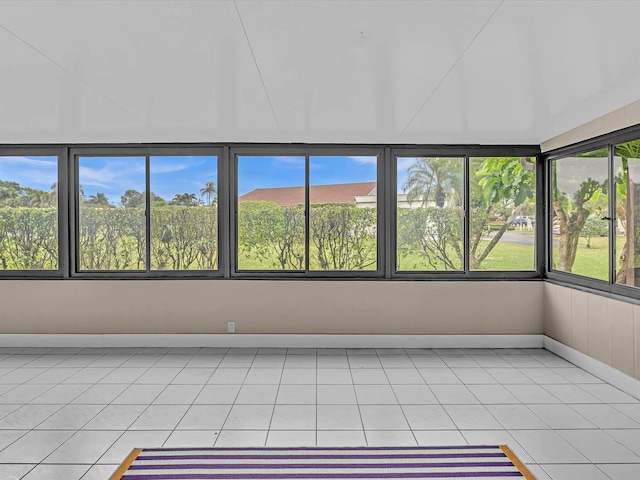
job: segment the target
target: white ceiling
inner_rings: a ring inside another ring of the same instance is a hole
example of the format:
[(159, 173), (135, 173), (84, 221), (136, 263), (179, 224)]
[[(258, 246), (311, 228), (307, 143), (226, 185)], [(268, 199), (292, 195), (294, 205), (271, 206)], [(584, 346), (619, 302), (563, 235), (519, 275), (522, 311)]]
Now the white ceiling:
[(0, 1), (0, 143), (175, 142), (260, 142), (537, 144), (640, 98), (640, 42), (637, 25), (640, 14), (640, 1), (479, 0), (447, 1), (270, 1), (260, 0), (210, 1), (21, 1)]

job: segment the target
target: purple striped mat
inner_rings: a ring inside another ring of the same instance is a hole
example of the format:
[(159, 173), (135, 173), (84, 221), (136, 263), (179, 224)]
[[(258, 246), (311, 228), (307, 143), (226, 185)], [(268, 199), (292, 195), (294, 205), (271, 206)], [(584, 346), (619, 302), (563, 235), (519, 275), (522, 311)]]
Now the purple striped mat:
[(186, 480), (227, 479), (231, 480), (258, 479), (270, 480), (285, 479), (392, 479), (434, 478), (455, 479), (495, 479), (514, 478), (536, 480), (507, 446), (436, 446), (432, 447), (419, 447), (271, 448), (135, 448), (109, 480)]

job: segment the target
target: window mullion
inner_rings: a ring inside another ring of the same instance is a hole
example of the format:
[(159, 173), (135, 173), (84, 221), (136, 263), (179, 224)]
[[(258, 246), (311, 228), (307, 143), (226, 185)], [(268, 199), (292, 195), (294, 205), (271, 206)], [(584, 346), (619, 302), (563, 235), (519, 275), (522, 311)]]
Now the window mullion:
[(304, 205), (305, 217), (305, 272), (309, 273), (310, 267), (309, 260), (310, 232), (309, 228), (310, 226), (310, 200), (309, 195), (310, 173), (310, 158), (307, 153), (305, 156), (305, 201)]
[(146, 191), (145, 200), (145, 258), (146, 271), (148, 274), (151, 270), (151, 212), (150, 167), (150, 155), (145, 155), (145, 189)]

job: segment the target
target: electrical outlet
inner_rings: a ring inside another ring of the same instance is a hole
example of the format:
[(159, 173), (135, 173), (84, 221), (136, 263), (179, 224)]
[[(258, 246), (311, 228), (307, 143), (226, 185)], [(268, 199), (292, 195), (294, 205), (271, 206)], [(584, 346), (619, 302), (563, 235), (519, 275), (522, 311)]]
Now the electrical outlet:
[(228, 333), (235, 333), (236, 331), (236, 322), (234, 321), (229, 321), (228, 324)]

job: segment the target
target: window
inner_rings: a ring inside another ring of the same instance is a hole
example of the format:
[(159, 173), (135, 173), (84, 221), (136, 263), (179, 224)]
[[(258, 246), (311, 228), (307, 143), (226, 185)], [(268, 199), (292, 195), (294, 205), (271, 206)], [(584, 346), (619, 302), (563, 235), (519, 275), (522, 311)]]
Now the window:
[(310, 235), (309, 247), (310, 251), (309, 265), (312, 270), (352, 270), (377, 270), (377, 156), (311, 156), (309, 162), (309, 193), (310, 215), (309, 225)]
[(79, 272), (96, 272), (209, 271), (218, 269), (218, 212), (217, 155), (142, 155), (138, 156), (78, 156), (78, 181), (77, 264)]
[(470, 159), (470, 222), (469, 261), (471, 270), (511, 271), (516, 270), (535, 270), (536, 216), (536, 189), (535, 158), (527, 157), (475, 157)]
[(0, 271), (23, 271), (58, 270), (58, 156), (34, 156), (13, 155), (0, 157)]
[(130, 208), (133, 200), (128, 197), (128, 192), (139, 192), (144, 198), (145, 186), (145, 156), (136, 157), (82, 157), (78, 159), (79, 175), (78, 198), (79, 210), (79, 227), (78, 264), (79, 270), (90, 271), (144, 271), (146, 267), (146, 248), (145, 203), (141, 203), (139, 208)]
[(635, 140), (614, 146), (614, 163), (616, 206), (616, 220), (615, 224), (616, 254), (615, 263), (616, 267), (615, 282), (619, 284), (635, 287), (640, 287), (640, 140)]
[(464, 259), (464, 244), (463, 240), (464, 224), (464, 157), (397, 157), (396, 233), (397, 237), (397, 271), (463, 271)]
[[(151, 270), (216, 270), (218, 266), (218, 203), (217, 156), (151, 156), (149, 168), (150, 175), (151, 237)], [(134, 191), (130, 207), (144, 209), (144, 195)]]
[(237, 160), (237, 271), (339, 272), (344, 271), (378, 271), (378, 222), (377, 179), (378, 159), (376, 155), (359, 155), (353, 156), (335, 155), (263, 156), (238, 155)]
[(553, 161), (551, 167), (551, 189), (553, 214), (552, 225), (552, 248), (553, 269), (605, 281), (609, 281), (609, 258), (608, 219), (609, 215), (608, 196), (608, 148), (603, 148), (575, 156), (561, 158)]

